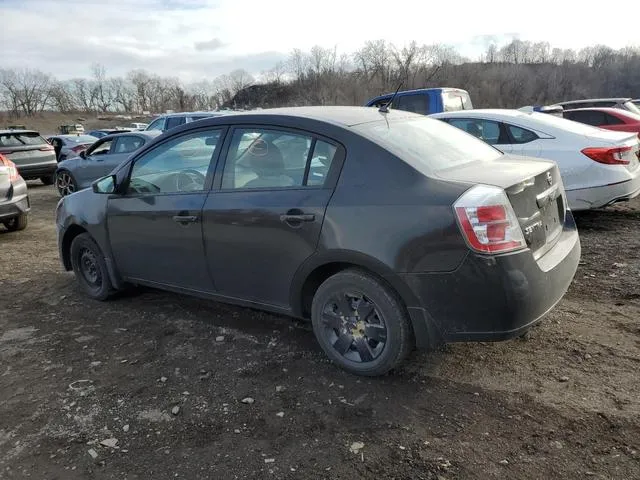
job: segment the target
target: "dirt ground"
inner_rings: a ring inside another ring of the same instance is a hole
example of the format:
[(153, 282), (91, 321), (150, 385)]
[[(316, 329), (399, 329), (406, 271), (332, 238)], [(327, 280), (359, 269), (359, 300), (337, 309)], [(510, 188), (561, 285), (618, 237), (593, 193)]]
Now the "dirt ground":
[(58, 261), (53, 216), (58, 198), (53, 188), (30, 183), (33, 207), (29, 226), (24, 232), (0, 234), (0, 478), (73, 479), (347, 479), (366, 478), (393, 479), (640, 479), (640, 201), (578, 216), (584, 254), (575, 280), (564, 301), (524, 338), (496, 344), (455, 344), (433, 353), (416, 355), (402, 368), (380, 379), (361, 379), (342, 372), (327, 362), (307, 325), (276, 316), (152, 290), (139, 291), (106, 303), (88, 301), (79, 291), (71, 274), (62, 271)]
[(44, 136), (54, 135), (59, 133), (57, 128), (61, 125), (74, 124), (79, 123), (83, 125), (86, 131), (103, 128), (127, 127), (133, 122), (141, 122), (146, 123), (150, 122), (153, 118), (152, 116), (134, 116), (130, 119), (120, 119), (110, 116), (102, 118), (98, 118), (95, 114), (82, 113), (82, 112), (63, 114), (58, 112), (43, 112), (32, 117), (11, 118), (6, 112), (0, 112), (0, 130), (9, 125), (23, 125), (28, 129), (36, 130)]

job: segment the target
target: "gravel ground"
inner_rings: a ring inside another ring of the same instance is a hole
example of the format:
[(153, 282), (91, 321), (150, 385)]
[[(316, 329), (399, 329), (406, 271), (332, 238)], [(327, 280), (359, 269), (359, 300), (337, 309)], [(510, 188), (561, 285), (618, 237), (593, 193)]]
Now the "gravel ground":
[(0, 237), (0, 478), (75, 479), (210, 479), (322, 479), (486, 479), (497, 478), (640, 479), (640, 323), (640, 200), (578, 217), (584, 254), (575, 280), (564, 301), (524, 338), (502, 343), (455, 344), (433, 353), (414, 355), (404, 367), (383, 378), (363, 379), (343, 373), (328, 362), (316, 344), (308, 325), (282, 317), (153, 290), (140, 290), (103, 304), (85, 299), (69, 273), (63, 272), (58, 260), (53, 215), (58, 198), (53, 188), (30, 183), (33, 207), (28, 229)]

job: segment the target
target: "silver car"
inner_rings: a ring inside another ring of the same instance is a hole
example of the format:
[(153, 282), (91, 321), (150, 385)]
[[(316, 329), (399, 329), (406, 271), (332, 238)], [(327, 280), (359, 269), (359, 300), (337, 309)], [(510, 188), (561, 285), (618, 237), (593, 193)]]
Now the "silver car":
[(148, 131), (143, 132), (130, 132), (107, 135), (97, 141), (77, 156), (60, 162), (55, 174), (55, 183), (60, 196), (65, 196), (88, 187), (97, 179), (106, 175), (128, 158), (131, 153), (135, 152), (161, 133), (160, 131)]
[(0, 130), (0, 154), (15, 163), (19, 174), (26, 180), (39, 178), (45, 185), (51, 185), (53, 182), (53, 175), (57, 167), (56, 154), (53, 146), (44, 139), (37, 131), (12, 129), (8, 130)]

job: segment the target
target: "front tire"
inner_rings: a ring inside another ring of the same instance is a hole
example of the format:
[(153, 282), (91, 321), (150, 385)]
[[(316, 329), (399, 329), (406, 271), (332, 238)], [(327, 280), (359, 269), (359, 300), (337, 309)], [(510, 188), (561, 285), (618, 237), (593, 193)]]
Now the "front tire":
[(56, 187), (60, 196), (63, 197), (77, 191), (77, 184), (74, 178), (70, 172), (66, 170), (62, 170), (55, 173), (55, 181)]
[(374, 276), (360, 270), (350, 269), (335, 274), (320, 285), (313, 299), (311, 315), (314, 333), (323, 350), (332, 361), (344, 370), (357, 375), (372, 376), (382, 375), (402, 363), (411, 350), (414, 342), (409, 317), (401, 300), (391, 288)]
[(23, 230), (27, 227), (28, 221), (28, 214), (23, 213), (9, 220), (2, 222), (7, 230), (12, 232), (17, 231)]
[(98, 245), (88, 233), (82, 233), (73, 239), (70, 249), (70, 255), (72, 267), (77, 281), (82, 290), (93, 299), (103, 301), (110, 297), (114, 290), (112, 286), (103, 253)]

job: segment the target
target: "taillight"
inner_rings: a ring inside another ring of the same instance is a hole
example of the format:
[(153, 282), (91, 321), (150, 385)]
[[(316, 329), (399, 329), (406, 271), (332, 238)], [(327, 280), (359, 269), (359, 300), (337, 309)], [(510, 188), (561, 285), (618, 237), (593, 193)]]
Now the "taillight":
[(0, 153), (0, 166), (3, 166), (7, 168), (9, 173), (9, 180), (12, 182), (17, 181), (19, 177), (19, 174), (15, 163), (5, 157)]
[(85, 145), (79, 145), (72, 148), (70, 149), (76, 153), (80, 153), (82, 151), (86, 150), (87, 146)]
[(477, 252), (486, 253), (502, 253), (517, 250), (526, 247), (526, 243), (516, 215), (503, 189), (497, 187), (485, 185), (476, 185), (466, 192), (455, 202), (454, 209), (464, 236), (470, 247)]
[(53, 151), (54, 149), (55, 148), (51, 145), (47, 145), (38, 149), (41, 151)]
[(628, 165), (630, 162), (628, 158), (624, 158), (625, 153), (630, 151), (634, 148), (630, 146), (626, 146), (624, 147), (592, 147), (581, 150), (582, 153), (594, 161), (604, 164), (611, 165)]

